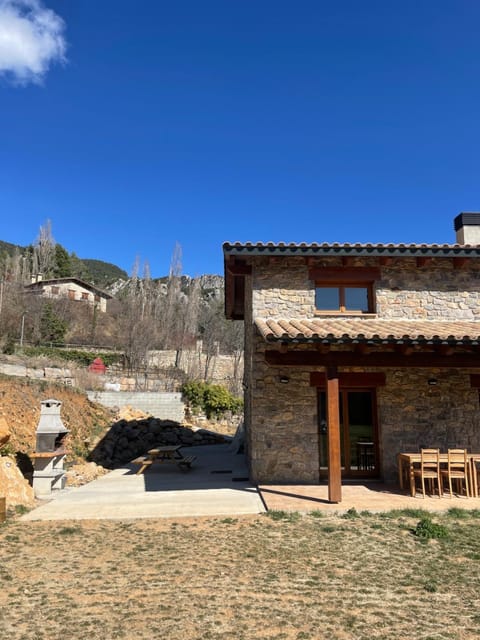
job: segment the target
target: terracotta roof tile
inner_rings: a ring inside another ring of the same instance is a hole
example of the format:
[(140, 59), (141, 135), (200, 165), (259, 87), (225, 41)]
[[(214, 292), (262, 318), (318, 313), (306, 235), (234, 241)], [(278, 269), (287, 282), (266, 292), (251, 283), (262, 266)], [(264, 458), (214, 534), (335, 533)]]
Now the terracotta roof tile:
[(368, 342), (434, 342), (465, 343), (480, 342), (480, 322), (466, 321), (402, 320), (363, 318), (336, 318), (297, 319), (285, 319), (255, 318), (255, 324), (261, 336), (267, 341), (324, 342)]
[(244, 257), (265, 255), (282, 256), (385, 256), (418, 257), (425, 256), (434, 257), (480, 257), (480, 245), (438, 244), (351, 243), (287, 243), (259, 242), (255, 243), (225, 242), (223, 246), (224, 255), (240, 256)]

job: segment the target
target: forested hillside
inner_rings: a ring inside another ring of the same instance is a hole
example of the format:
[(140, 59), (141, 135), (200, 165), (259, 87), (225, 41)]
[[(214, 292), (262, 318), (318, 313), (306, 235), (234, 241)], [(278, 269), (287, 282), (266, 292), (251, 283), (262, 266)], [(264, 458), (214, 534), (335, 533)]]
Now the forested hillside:
[[(55, 261), (49, 273), (44, 275), (55, 277), (78, 277), (101, 288), (107, 288), (117, 281), (123, 279), (128, 279), (127, 272), (115, 265), (98, 259), (80, 258), (74, 253), (69, 253), (61, 244), (55, 243)], [(35, 249), (33, 244), (25, 247), (0, 240), (0, 267), (4, 274), (6, 269), (16, 261), (32, 260)]]

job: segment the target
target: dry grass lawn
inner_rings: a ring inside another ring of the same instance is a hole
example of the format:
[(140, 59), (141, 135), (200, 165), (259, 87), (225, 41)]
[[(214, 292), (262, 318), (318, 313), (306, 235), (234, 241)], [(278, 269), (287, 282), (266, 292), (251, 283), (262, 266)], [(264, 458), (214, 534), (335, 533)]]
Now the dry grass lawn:
[[(423, 538), (414, 532), (422, 512), (401, 512), (385, 514), (350, 513), (345, 516), (275, 512), (261, 516), (173, 520), (26, 522), (12, 519), (0, 527), (0, 637), (8, 640), (150, 638), (170, 640), (234, 640), (366, 639), (471, 640), (480, 638), (480, 512), (453, 510), (447, 514), (433, 516), (433, 523), (444, 526), (447, 537)], [(426, 534), (439, 534), (427, 527)]]

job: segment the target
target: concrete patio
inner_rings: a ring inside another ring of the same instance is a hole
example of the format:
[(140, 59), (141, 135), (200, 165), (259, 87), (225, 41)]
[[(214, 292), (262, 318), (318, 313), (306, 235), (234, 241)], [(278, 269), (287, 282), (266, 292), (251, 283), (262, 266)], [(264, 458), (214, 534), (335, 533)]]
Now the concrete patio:
[(138, 465), (130, 464), (115, 470), (81, 487), (62, 490), (38, 507), (23, 516), (24, 520), (114, 519), (212, 516), (264, 513), (265, 508), (257, 488), (248, 481), (244, 455), (233, 454), (229, 445), (220, 445), (188, 447), (188, 454), (198, 457), (188, 473), (173, 465), (158, 465), (137, 476)]
[(342, 502), (338, 504), (328, 503), (328, 485), (262, 485), (258, 487), (249, 481), (244, 456), (232, 452), (230, 445), (220, 445), (189, 447), (188, 454), (197, 456), (190, 472), (183, 472), (176, 465), (168, 466), (157, 465), (140, 475), (136, 475), (138, 466), (131, 464), (114, 470), (92, 482), (77, 488), (68, 488), (59, 492), (22, 517), (24, 521), (42, 520), (162, 518), (214, 516), (232, 516), (263, 513), (267, 510), (306, 511), (318, 510), (333, 513), (343, 513), (354, 507), (357, 511), (381, 512), (396, 509), (418, 508), (430, 511), (443, 511), (454, 507), (466, 509), (480, 509), (480, 498), (448, 497), (424, 497), (420, 494), (413, 498), (396, 487), (378, 483), (344, 484), (342, 488)]

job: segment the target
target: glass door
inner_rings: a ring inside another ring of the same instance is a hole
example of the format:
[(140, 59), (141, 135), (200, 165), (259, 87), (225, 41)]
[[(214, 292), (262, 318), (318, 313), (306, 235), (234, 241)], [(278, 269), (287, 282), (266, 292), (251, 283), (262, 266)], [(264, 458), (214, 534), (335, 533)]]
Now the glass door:
[[(378, 454), (378, 442), (375, 401), (375, 391), (371, 389), (357, 389), (351, 390), (345, 389), (340, 392), (340, 429), (342, 477), (367, 477), (379, 475)], [(326, 476), (328, 471), (328, 455), (326, 401), (326, 392), (319, 389), (318, 396), (319, 446), (320, 476)]]

